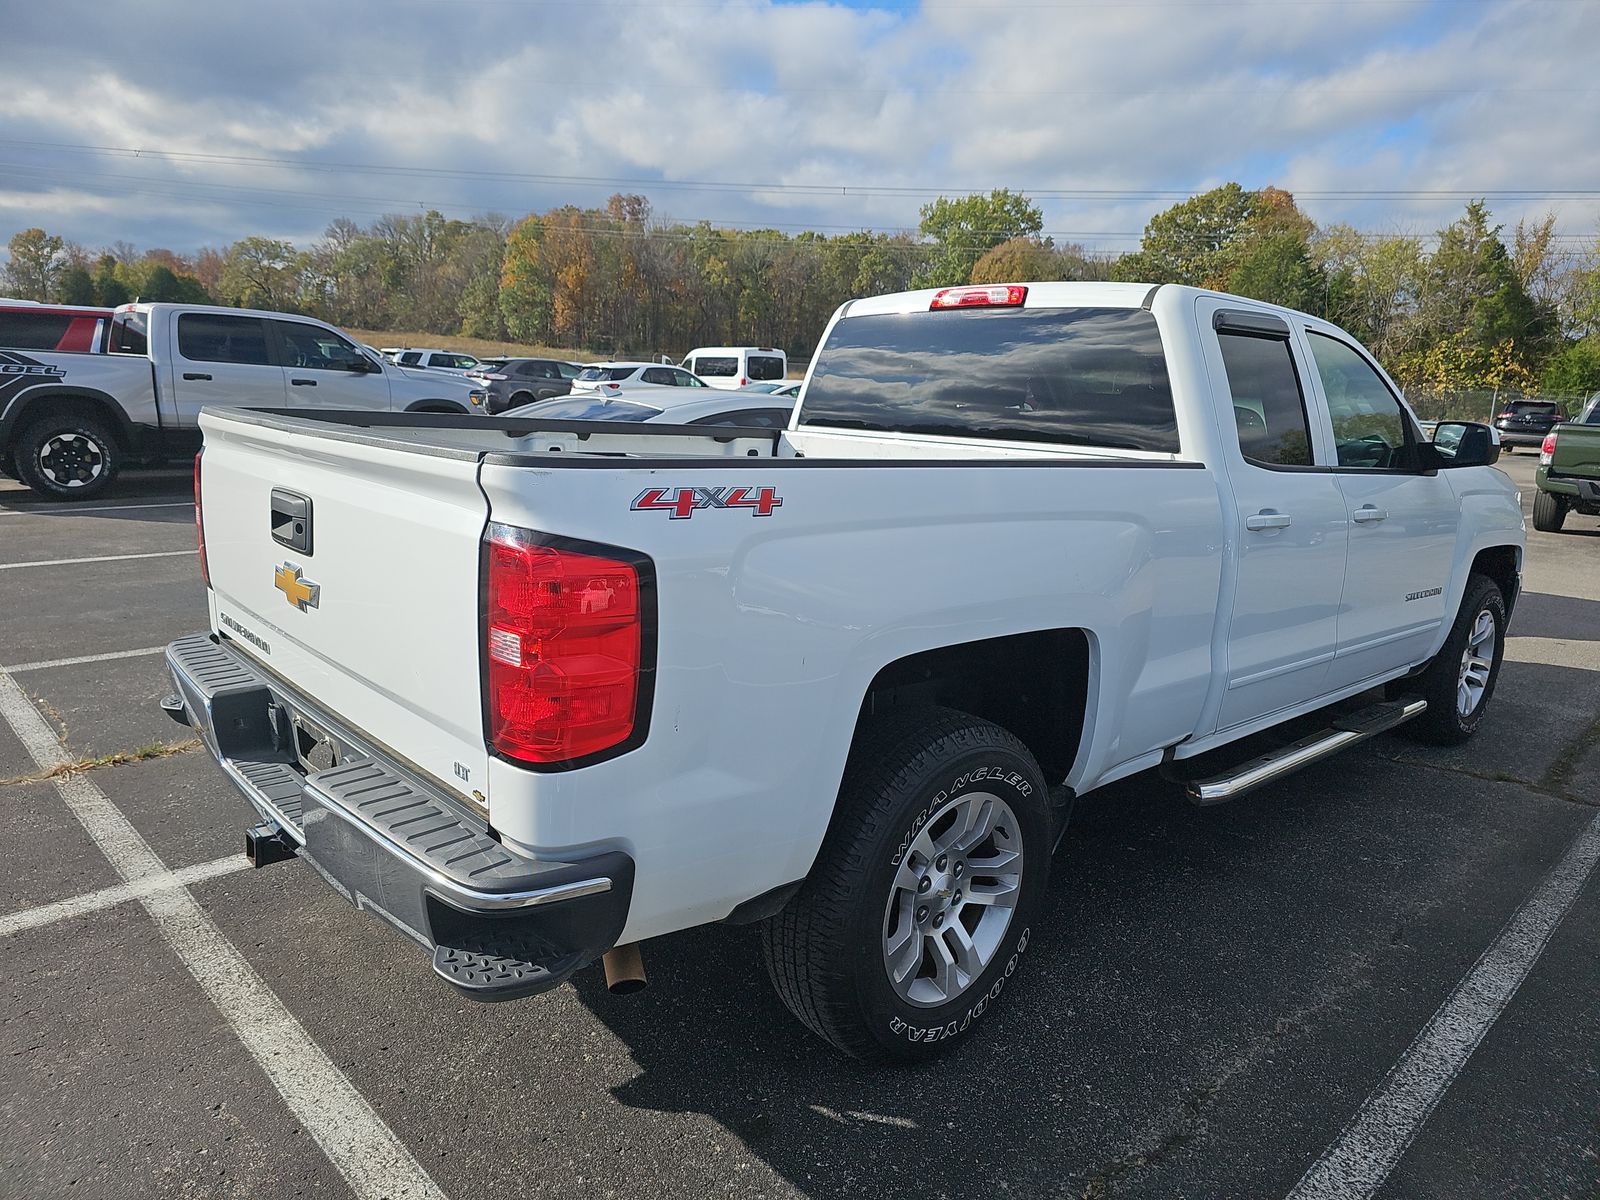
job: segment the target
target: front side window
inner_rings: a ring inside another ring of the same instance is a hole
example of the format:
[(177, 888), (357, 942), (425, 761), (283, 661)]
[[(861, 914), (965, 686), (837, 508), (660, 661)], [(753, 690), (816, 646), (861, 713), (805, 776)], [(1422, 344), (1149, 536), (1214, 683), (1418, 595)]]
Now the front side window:
[(1179, 449), (1176, 415), (1159, 329), (1152, 314), (1141, 309), (1079, 308), (1020, 308), (858, 316), (839, 319), (820, 351), (800, 414), (803, 425), (930, 435), (1022, 441), (1174, 453)]
[(1375, 370), (1358, 351), (1338, 339), (1312, 332), (1309, 341), (1327, 400), (1339, 466), (1347, 468), (1382, 469), (1405, 469), (1409, 462), (1409, 426), (1400, 403)]
[(750, 355), (748, 359), (748, 378), (753, 381), (770, 381), (784, 379), (786, 371), (786, 364), (784, 358), (768, 355)]
[(1309, 421), (1290, 345), (1286, 339), (1219, 330), (1218, 337), (1229, 385), (1233, 412), (1242, 457), (1258, 465), (1295, 467), (1312, 465)]
[(398, 359), (399, 365), (412, 366), (416, 366), (420, 364), (421, 360), (421, 352), (411, 351), (400, 354)]
[(298, 322), (279, 321), (277, 325), (282, 334), (287, 366), (304, 369), (343, 370), (347, 371), (366, 362), (366, 356), (352, 343), (330, 330)]
[(191, 361), (218, 362), (251, 365), (270, 365), (265, 327), (261, 318), (195, 313), (179, 315), (177, 335), (180, 356)]
[(558, 374), (561, 379), (570, 381), (578, 378), (581, 373), (581, 369), (573, 364), (558, 361), (555, 365)]

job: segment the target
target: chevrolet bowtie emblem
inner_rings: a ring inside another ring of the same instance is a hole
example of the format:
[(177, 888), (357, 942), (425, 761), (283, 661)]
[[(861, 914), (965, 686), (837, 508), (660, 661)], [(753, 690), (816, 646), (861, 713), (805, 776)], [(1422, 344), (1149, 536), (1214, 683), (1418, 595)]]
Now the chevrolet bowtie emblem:
[(303, 578), (302, 568), (286, 562), (274, 570), (274, 586), (284, 594), (290, 604), (301, 611), (319, 607), (320, 585), (308, 581)]

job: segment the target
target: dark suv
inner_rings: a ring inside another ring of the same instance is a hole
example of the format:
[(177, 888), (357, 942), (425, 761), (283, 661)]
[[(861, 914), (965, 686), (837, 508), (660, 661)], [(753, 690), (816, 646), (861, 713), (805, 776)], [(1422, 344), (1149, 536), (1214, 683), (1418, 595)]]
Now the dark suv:
[(533, 358), (509, 358), (489, 373), (474, 373), (470, 376), (482, 386), (471, 394), (486, 413), (497, 414), (508, 409), (569, 394), (573, 380), (583, 368), (565, 361)]
[(1540, 446), (1549, 430), (1563, 420), (1558, 404), (1551, 402), (1519, 400), (1510, 402), (1496, 417), (1495, 426), (1500, 432), (1502, 448), (1509, 454), (1518, 446)]

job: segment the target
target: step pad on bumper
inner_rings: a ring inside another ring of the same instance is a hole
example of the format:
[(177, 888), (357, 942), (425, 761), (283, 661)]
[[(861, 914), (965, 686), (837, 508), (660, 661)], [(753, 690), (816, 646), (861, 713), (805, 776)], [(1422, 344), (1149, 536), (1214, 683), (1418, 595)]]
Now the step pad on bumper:
[(307, 776), (305, 785), (334, 802), (450, 878), (487, 891), (524, 886), (529, 882), (529, 861), (512, 855), (482, 827), (477, 827), (375, 760), (362, 758), (351, 760)]
[(434, 950), (433, 969), (440, 977), (474, 998), (488, 1000), (514, 999), (548, 990), (567, 978), (582, 960), (581, 953), (562, 950), (549, 941), (534, 934), (507, 930), (459, 938), (465, 945), (437, 945)]

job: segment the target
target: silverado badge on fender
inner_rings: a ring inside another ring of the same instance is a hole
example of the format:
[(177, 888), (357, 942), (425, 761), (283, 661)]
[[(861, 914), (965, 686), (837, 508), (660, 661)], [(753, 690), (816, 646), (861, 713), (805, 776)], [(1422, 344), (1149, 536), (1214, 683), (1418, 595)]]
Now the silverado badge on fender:
[(321, 586), (303, 579), (303, 569), (286, 561), (281, 566), (274, 569), (274, 586), (284, 594), (291, 605), (302, 612), (312, 608), (318, 608)]

